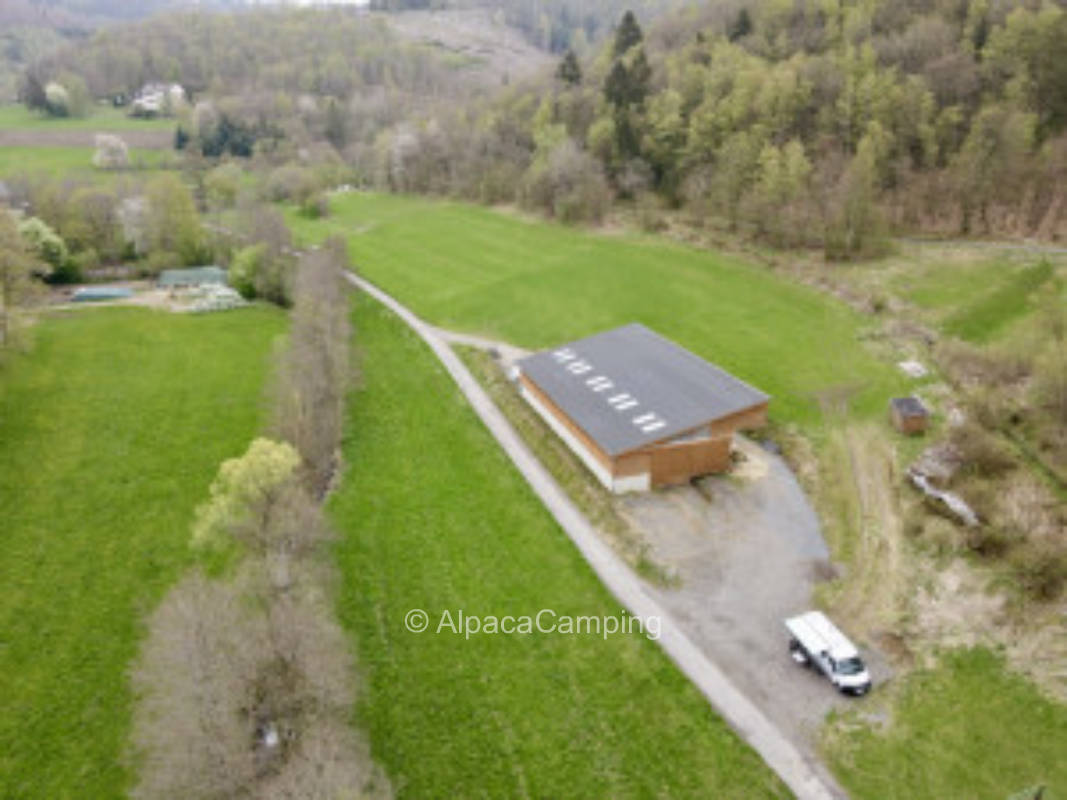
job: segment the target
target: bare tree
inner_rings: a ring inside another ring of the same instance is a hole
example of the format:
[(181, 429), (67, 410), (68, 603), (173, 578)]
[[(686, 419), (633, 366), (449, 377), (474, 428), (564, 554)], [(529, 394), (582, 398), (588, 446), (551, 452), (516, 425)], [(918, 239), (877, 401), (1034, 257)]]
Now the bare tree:
[(276, 393), (274, 431), (278, 437), (292, 443), (301, 454), (308, 469), (313, 493), (321, 496), (327, 489), (338, 462), (345, 400), (352, 370), (349, 342), (351, 334), (347, 288), (343, 273), (349, 262), (343, 239), (334, 238), (301, 260), (294, 281), (294, 304), (289, 348), (282, 354)]
[(350, 725), (354, 668), (344, 633), (332, 619), (325, 597), (313, 589), (314, 580), (302, 580), (297, 588), (269, 594), (264, 605), (260, 581), (265, 568), (259, 559), (248, 559), (232, 581), (214, 581), (195, 571), (174, 588), (149, 620), (149, 636), (131, 676), (136, 698), (132, 758), (140, 779), (130, 795), (136, 800), (166, 797), (199, 798), (377, 798), (391, 796), (388, 780), (371, 759), (366, 743)]
[(49, 268), (37, 259), (29, 250), (15, 223), (13, 216), (0, 206), (0, 348), (7, 347), (14, 341), (15, 319), (16, 309), (32, 296), (34, 288), (33, 276), (35, 272), (46, 272)]

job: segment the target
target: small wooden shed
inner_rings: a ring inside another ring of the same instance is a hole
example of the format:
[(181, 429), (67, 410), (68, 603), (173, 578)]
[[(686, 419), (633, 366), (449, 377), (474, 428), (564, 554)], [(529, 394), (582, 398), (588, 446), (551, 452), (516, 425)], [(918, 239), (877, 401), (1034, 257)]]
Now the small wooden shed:
[(911, 435), (922, 433), (926, 430), (929, 418), (929, 411), (919, 398), (914, 396), (891, 398), (889, 407), (890, 419), (894, 427), (900, 432)]

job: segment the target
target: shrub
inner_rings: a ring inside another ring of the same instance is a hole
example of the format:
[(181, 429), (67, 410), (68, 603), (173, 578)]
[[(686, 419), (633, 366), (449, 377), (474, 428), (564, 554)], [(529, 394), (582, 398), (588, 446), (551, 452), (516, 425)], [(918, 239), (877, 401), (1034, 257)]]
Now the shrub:
[(1038, 405), (1048, 413), (1054, 423), (1062, 429), (1067, 428), (1067, 350), (1061, 347), (1058, 352), (1054, 352), (1050, 357), (1040, 363), (1033, 390), (1033, 395)]
[(1051, 601), (1057, 599), (1067, 587), (1067, 552), (1063, 551), (1063, 546), (1047, 542), (1038, 542), (1019, 550), (1012, 559), (1013, 572), (1022, 587), (1035, 598), (1045, 601)]
[(71, 264), (80, 272), (84, 273), (97, 268), (101, 265), (101, 260), (97, 251), (93, 248), (88, 248), (72, 256)]
[(204, 180), (204, 185), (209, 207), (215, 210), (220, 210), (230, 208), (234, 206), (243, 174), (241, 168), (232, 161), (218, 166), (209, 171)]
[(323, 192), (315, 192), (307, 197), (302, 201), (300, 210), (302, 215), (309, 219), (319, 219), (329, 216), (330, 209), (328, 197)]
[(69, 258), (69, 253), (66, 245), (62, 238), (49, 226), (42, 220), (36, 217), (32, 217), (21, 222), (18, 230), (23, 239), (34, 254), (54, 270), (58, 270), (65, 267)]
[(141, 274), (148, 276), (156, 276), (166, 269), (179, 268), (183, 263), (181, 257), (177, 254), (173, 252), (164, 250), (153, 250), (146, 259), (141, 262)]
[(965, 471), (987, 478), (999, 476), (1013, 469), (1017, 464), (1016, 458), (1009, 445), (977, 424), (969, 422), (953, 429), (951, 440), (960, 457)]
[(527, 172), (523, 182), (523, 197), (526, 204), (543, 210), (563, 222), (598, 221), (602, 218), (610, 199), (608, 188), (599, 163), (592, 157), (579, 149), (572, 140), (566, 139), (552, 150), (547, 158), (536, 161)]
[(663, 213), (660, 201), (653, 193), (646, 192), (638, 196), (635, 203), (638, 224), (643, 231), (651, 233), (661, 232), (668, 227), (666, 219)]
[(95, 138), (96, 151), (92, 160), (93, 165), (102, 169), (121, 169), (129, 166), (129, 155), (126, 143), (118, 136), (107, 134), (97, 134)]
[(191, 266), (206, 263), (211, 259), (211, 253), (202, 229), (192, 193), (179, 177), (168, 172), (152, 179), (146, 187), (147, 208), (144, 219), (145, 225), (145, 240), (150, 253), (161, 251), (177, 254), (178, 262)]
[(965, 542), (968, 548), (984, 557), (995, 558), (1005, 555), (1012, 547), (1023, 540), (1023, 535), (1016, 529), (1003, 527), (992, 524), (984, 524), (967, 529)]
[(310, 170), (295, 164), (287, 164), (273, 170), (267, 178), (265, 189), (268, 199), (274, 202), (293, 201), (301, 204), (312, 195), (317, 188), (314, 176)]
[(65, 88), (57, 82), (53, 81), (47, 84), (45, 88), (45, 108), (51, 115), (59, 117), (65, 117), (70, 115), (70, 98), (69, 94)]
[(260, 269), (260, 264), (265, 251), (264, 245), (255, 245), (243, 248), (236, 253), (229, 266), (228, 273), (228, 282), (247, 299), (253, 299), (256, 295), (256, 279)]
[(243, 248), (237, 252), (230, 264), (229, 271), (229, 281), (246, 299), (261, 298), (284, 306), (289, 304), (289, 262), (284, 256), (274, 255), (264, 243)]
[(1021, 352), (977, 346), (958, 341), (948, 340), (939, 346), (936, 353), (938, 361), (955, 380), (982, 385), (1012, 384), (1023, 380), (1031, 373), (1032, 365), (1028, 356)]

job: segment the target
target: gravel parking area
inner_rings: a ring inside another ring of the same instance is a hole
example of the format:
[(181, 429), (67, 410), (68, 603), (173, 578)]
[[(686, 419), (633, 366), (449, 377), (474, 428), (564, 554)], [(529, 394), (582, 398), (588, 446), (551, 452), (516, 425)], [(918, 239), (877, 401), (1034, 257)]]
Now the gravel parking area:
[[(623, 513), (648, 544), (650, 557), (678, 577), (678, 585), (671, 588), (648, 586), (649, 592), (676, 617), (688, 635), (811, 761), (816, 763), (816, 738), (823, 719), (830, 709), (864, 701), (843, 697), (820, 675), (795, 664), (789, 657), (783, 618), (812, 608), (812, 588), (833, 573), (816, 514), (784, 460), (747, 440), (739, 439), (743, 459), (731, 475), (704, 478), (693, 485), (619, 497), (618, 502)], [(888, 677), (884, 661), (875, 653), (864, 651), (876, 683)]]

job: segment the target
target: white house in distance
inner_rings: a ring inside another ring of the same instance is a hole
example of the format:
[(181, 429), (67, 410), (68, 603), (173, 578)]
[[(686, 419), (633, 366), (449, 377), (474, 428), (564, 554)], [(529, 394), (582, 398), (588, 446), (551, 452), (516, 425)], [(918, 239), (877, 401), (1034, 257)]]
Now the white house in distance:
[(137, 92), (130, 104), (130, 115), (145, 117), (166, 116), (171, 114), (187, 102), (187, 94), (183, 87), (176, 83), (169, 83), (156, 82), (146, 84)]

